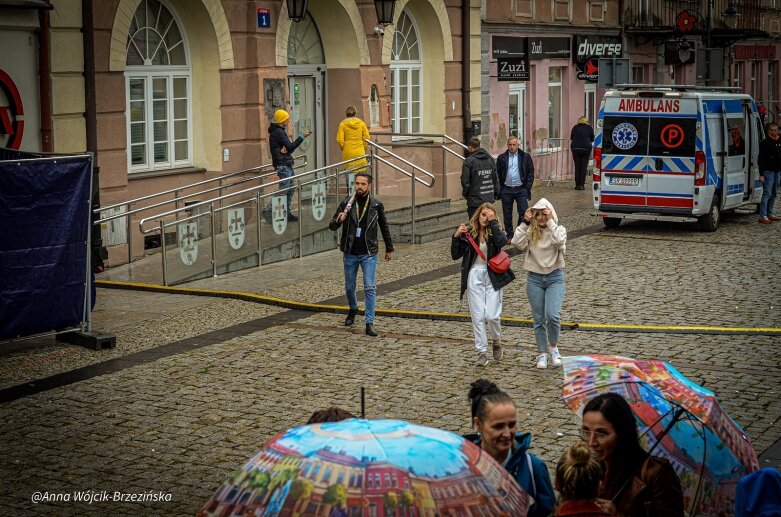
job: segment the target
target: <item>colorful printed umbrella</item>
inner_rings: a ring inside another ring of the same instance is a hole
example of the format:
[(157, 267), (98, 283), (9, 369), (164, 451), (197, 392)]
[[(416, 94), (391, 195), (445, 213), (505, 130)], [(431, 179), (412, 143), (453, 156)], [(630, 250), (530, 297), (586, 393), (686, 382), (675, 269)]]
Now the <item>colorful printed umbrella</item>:
[(517, 484), (502, 466), (472, 443), (453, 433), (396, 420), (371, 420), (351, 419), (340, 422), (309, 425), (292, 429), (273, 438), (248, 462), (231, 476), (199, 512), (200, 516), (256, 515), (261, 517), (284, 516), (362, 517), (419, 517), (479, 515), (524, 517), (532, 500)]
[(741, 477), (759, 469), (758, 459), (750, 440), (743, 429), (723, 411), (714, 393), (688, 379), (670, 364), (659, 361), (636, 361), (627, 357), (600, 355), (563, 357), (564, 382), (563, 397), (568, 406), (582, 416), (582, 410), (590, 399), (602, 393), (611, 392), (622, 395), (630, 404), (637, 420), (643, 446), (654, 455), (668, 458), (683, 484), (685, 506), (691, 515), (719, 515), (732, 514), (737, 482)]

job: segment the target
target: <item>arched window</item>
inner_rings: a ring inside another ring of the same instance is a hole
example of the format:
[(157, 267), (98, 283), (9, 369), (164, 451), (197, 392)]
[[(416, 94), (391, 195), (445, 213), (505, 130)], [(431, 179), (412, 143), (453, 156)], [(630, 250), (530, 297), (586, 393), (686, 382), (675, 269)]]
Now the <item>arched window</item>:
[(422, 67), (420, 42), (413, 18), (405, 8), (399, 17), (394, 34), (392, 47), (391, 74), (391, 90), (393, 126), (393, 131), (399, 133), (419, 133), (421, 129), (422, 97)]
[(129, 172), (136, 172), (187, 166), (192, 165), (191, 92), (191, 74), (184, 35), (172, 11), (164, 4), (157, 0), (141, 0), (130, 25), (128, 36), (125, 74), (126, 78), (129, 161)]
[(325, 64), (324, 52), (318, 30), (310, 15), (307, 13), (306, 18), (300, 22), (291, 24), (290, 33), (288, 39), (288, 65), (317, 64)]

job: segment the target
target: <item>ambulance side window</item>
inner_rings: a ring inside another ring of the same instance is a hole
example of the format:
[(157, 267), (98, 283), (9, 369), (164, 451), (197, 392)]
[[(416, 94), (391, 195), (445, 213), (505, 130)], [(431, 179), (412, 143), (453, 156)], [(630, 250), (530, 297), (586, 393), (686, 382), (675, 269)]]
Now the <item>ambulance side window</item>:
[(730, 118), (727, 120), (729, 129), (728, 146), (728, 155), (731, 156), (745, 155), (745, 124), (743, 118)]
[(650, 128), (649, 132), (651, 136), (649, 143), (649, 155), (654, 156), (684, 156), (693, 157), (695, 152), (696, 126), (696, 120), (693, 118), (660, 118), (651, 118)]
[(646, 155), (648, 147), (648, 133), (649, 117), (605, 117), (603, 125), (603, 139), (602, 150), (603, 154)]

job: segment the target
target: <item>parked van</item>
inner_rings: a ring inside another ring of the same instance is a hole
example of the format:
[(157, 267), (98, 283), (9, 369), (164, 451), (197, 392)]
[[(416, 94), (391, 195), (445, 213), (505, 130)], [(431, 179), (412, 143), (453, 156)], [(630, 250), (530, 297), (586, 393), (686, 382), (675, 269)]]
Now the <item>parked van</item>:
[(623, 219), (635, 219), (698, 222), (705, 231), (715, 231), (719, 225), (722, 212), (749, 205), (759, 203), (762, 193), (758, 167), (758, 148), (764, 134), (756, 104), (750, 96), (739, 92), (739, 88), (720, 88), (673, 85), (621, 85), (605, 93), (600, 107), (595, 135), (593, 185), (594, 205), (607, 228), (619, 226)]

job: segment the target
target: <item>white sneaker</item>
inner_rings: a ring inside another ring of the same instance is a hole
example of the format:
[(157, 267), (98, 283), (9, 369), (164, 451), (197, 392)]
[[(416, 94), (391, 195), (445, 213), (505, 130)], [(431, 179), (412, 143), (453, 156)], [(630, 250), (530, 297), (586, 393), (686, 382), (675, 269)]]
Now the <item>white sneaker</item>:
[(546, 369), (547, 367), (547, 353), (542, 353), (537, 357), (536, 364), (536, 368), (542, 369)]
[(551, 356), (551, 361), (554, 366), (561, 366), (562, 364), (561, 356), (559, 352), (558, 347), (549, 347), (549, 349)]

